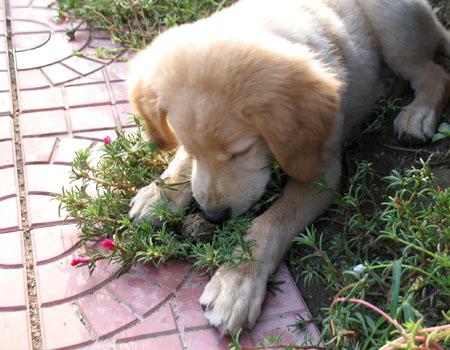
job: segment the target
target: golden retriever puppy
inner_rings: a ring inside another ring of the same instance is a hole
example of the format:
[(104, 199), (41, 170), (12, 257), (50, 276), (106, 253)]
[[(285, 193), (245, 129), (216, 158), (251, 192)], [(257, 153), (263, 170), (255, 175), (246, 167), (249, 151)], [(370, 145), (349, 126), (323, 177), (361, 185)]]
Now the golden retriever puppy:
[[(268, 277), (276, 270), (293, 237), (325, 210), (330, 202), (330, 194), (315, 192), (313, 184), (321, 177), (333, 188), (338, 188), (340, 180), (341, 145), (348, 130), (366, 116), (383, 92), (381, 69), (385, 64), (396, 74), (410, 83), (415, 93), (415, 100), (399, 114), (394, 123), (398, 137), (425, 141), (432, 136), (450, 92), (450, 77), (433, 59), (438, 52), (450, 57), (450, 36), (436, 19), (426, 0), (242, 0), (231, 7), (193, 24), (187, 24), (166, 31), (132, 61), (129, 82), (132, 103), (145, 121), (150, 138), (159, 144), (162, 150), (178, 150), (174, 160), (162, 177), (168, 183), (176, 183), (191, 175), (191, 185), (185, 185), (178, 191), (169, 191), (164, 195), (171, 199), (171, 210), (178, 212), (195, 198), (207, 219), (216, 222), (244, 213), (261, 197), (270, 178), (269, 156), (273, 154), (289, 177), (282, 196), (265, 212), (253, 221), (244, 239), (255, 241), (252, 262), (235, 269), (224, 266), (217, 271), (199, 298), (209, 322), (223, 333), (235, 331), (244, 326), (251, 328), (258, 318), (265, 295)], [(155, 183), (140, 190), (132, 202), (131, 216), (137, 219), (148, 218), (150, 209), (162, 197), (161, 188)]]

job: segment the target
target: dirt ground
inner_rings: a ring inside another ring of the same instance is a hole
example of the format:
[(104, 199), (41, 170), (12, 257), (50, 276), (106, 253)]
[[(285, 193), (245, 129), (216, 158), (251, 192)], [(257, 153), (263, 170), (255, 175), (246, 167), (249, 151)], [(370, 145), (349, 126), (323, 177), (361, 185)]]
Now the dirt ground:
[[(433, 153), (432, 169), (434, 173), (445, 187), (450, 186), (450, 139), (439, 142), (413, 146), (402, 144), (397, 141), (393, 131), (393, 121), (398, 113), (390, 113), (380, 129), (368, 134), (362, 135), (348, 141), (343, 158), (344, 172), (343, 178), (349, 174), (353, 174), (355, 169), (355, 162), (365, 160), (372, 163), (375, 170), (382, 176), (388, 175), (394, 169), (407, 169), (414, 165), (419, 167), (419, 158), (426, 159)], [(320, 308), (329, 306), (333, 294), (321, 286), (314, 285), (308, 286), (303, 283), (301, 275), (302, 269), (298, 263), (301, 257), (305, 252), (298, 248), (293, 247), (288, 255), (288, 263), (291, 271), (296, 278), (298, 286), (314, 318), (321, 318)], [(438, 18), (450, 29), (450, 0), (428, 0), (436, 9)], [(413, 98), (412, 90), (406, 90), (401, 97), (401, 105), (405, 106), (411, 102)], [(450, 60), (438, 56), (437, 61), (450, 73)], [(450, 122), (450, 102), (442, 116), (442, 121)], [(324, 232), (333, 233), (334, 227), (318, 227)], [(378, 188), (374, 188), (375, 193)]]

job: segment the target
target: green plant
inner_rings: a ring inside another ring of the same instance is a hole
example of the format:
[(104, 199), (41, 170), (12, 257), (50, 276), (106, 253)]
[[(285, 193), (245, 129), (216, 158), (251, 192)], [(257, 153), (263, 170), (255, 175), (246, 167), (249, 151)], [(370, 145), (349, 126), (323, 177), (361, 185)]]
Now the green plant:
[[(234, 2), (235, 0), (216, 1), (212, 0), (129, 0), (57, 0), (59, 20), (68, 19), (81, 20), (91, 26), (99, 27), (111, 33), (113, 41), (119, 42), (127, 48), (141, 48), (150, 43), (156, 35), (167, 28), (184, 23), (191, 22), (199, 18), (204, 17)], [(68, 34), (73, 37), (76, 27), (68, 29)]]
[(435, 142), (448, 138), (450, 138), (450, 124), (443, 122), (439, 127), (437, 132), (433, 135), (432, 140), (434, 142)]
[[(325, 312), (326, 316), (322, 323), (323, 329), (322, 335), (329, 349), (378, 349), (392, 339), (392, 332), (399, 329), (396, 325), (403, 324), (423, 329), (422, 323), (445, 324), (450, 298), (450, 190), (441, 188), (431, 171), (428, 159), (419, 169), (413, 168), (403, 174), (395, 170), (385, 179), (378, 179), (370, 164), (360, 162), (353, 177), (349, 179), (348, 190), (342, 194), (334, 192), (335, 203), (326, 219), (341, 228), (332, 238), (312, 226), (294, 240), (298, 246), (305, 247), (307, 253), (302, 260), (305, 280), (323, 284), (336, 293), (335, 302)], [(414, 337), (397, 348), (402, 349), (421, 349), (421, 337), (415, 341)], [(360, 302), (342, 303), (342, 301), (358, 300), (367, 305), (377, 305), (377, 310), (384, 309), (388, 313), (382, 316), (373, 309), (361, 310)], [(321, 183), (321, 190), (328, 190), (325, 184)], [(375, 184), (376, 179), (379, 183), (378, 189)], [(448, 334), (443, 339), (448, 341)], [(396, 323), (391, 322), (386, 315)]]

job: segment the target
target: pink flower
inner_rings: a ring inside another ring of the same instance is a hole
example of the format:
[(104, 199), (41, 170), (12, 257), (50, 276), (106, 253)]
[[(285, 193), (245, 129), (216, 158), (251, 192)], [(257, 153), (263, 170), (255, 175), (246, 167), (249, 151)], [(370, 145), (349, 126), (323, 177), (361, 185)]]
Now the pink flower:
[(116, 246), (114, 241), (111, 239), (105, 239), (102, 243), (101, 241), (101, 246), (110, 250), (114, 250)]
[(109, 145), (112, 141), (111, 137), (110, 136), (106, 136), (103, 140), (103, 141), (105, 145)]
[(71, 263), (71, 266), (76, 266), (80, 264), (85, 264), (89, 262), (89, 259), (87, 258), (82, 257), (80, 258), (74, 258)]

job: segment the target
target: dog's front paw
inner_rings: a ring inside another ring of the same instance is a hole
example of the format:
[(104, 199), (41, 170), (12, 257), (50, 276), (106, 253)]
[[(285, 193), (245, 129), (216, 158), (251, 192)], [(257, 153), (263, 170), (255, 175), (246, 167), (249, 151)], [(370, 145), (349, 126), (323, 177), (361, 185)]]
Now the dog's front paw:
[(192, 195), (189, 184), (182, 186), (179, 189), (163, 190), (158, 182), (154, 182), (149, 185), (140, 189), (132, 200), (131, 203), (130, 217), (137, 221), (146, 220), (150, 220), (155, 224), (159, 223), (158, 219), (151, 216), (152, 209), (155, 205), (164, 201), (168, 201), (170, 211), (175, 214), (181, 212), (184, 208), (188, 206), (192, 198)]
[(425, 142), (431, 138), (435, 132), (437, 125), (437, 116), (435, 111), (425, 106), (419, 107), (413, 106), (409, 106), (397, 116), (394, 122), (394, 128), (399, 140), (405, 142), (412, 144), (422, 143)]
[(261, 312), (261, 307), (265, 297), (268, 277), (253, 267), (235, 268), (221, 267), (214, 275), (210, 282), (207, 285), (200, 298), (200, 303), (205, 309), (205, 316), (211, 325), (217, 327), (221, 335), (237, 332), (242, 327), (252, 328)]

